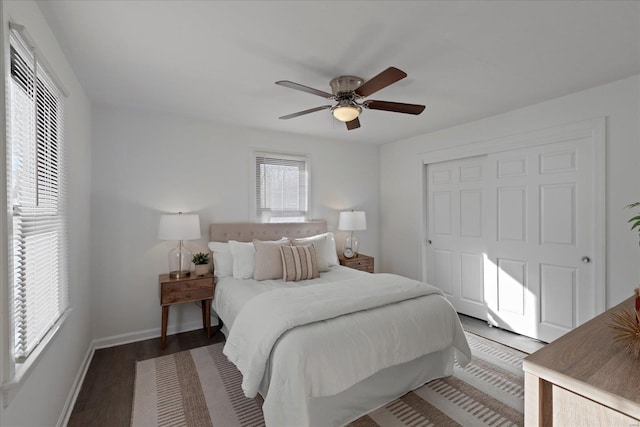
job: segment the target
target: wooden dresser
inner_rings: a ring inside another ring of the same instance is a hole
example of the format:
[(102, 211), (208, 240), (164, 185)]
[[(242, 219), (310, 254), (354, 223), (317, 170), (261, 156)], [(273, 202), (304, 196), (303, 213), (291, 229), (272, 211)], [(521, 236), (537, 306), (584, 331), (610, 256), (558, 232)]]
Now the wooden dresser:
[(623, 308), (631, 310), (634, 308), (634, 298), (630, 298), (624, 302), (573, 330), (524, 359), (523, 367), (525, 374), (525, 426), (640, 426), (640, 361), (624, 349), (614, 345), (613, 338), (608, 326), (611, 312)]

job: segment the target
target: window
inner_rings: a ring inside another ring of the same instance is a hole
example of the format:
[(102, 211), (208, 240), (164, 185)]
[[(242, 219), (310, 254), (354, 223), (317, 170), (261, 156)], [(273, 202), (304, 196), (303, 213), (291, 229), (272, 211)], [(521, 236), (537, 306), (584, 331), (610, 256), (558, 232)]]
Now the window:
[(17, 365), (26, 362), (29, 356), (48, 335), (66, 312), (68, 304), (67, 239), (65, 209), (66, 190), (65, 179), (63, 133), (63, 94), (50, 75), (39, 62), (37, 53), (19, 33), (12, 31), (10, 37), (10, 77), (7, 82), (7, 194), (10, 218), (9, 223), (9, 261), (10, 297), (12, 324), (13, 359)]
[(256, 219), (260, 222), (299, 222), (304, 221), (308, 218), (309, 180), (309, 159), (304, 156), (287, 155), (271, 153), (257, 152), (255, 156), (255, 195)]

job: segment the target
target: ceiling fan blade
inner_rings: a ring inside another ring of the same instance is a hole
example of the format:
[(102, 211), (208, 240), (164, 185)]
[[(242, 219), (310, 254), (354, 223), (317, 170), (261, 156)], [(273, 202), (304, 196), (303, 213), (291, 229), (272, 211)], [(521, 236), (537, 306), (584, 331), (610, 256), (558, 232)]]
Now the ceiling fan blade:
[(411, 104), (392, 102), (382, 101), (371, 100), (363, 102), (363, 107), (374, 110), (381, 110), (402, 113), (417, 115), (421, 114), (424, 111), (425, 107), (424, 105)]
[(303, 115), (318, 111), (324, 110), (333, 107), (330, 105), (326, 105), (324, 106), (317, 107), (310, 109), (301, 111), (287, 115), (279, 117), (279, 119), (283, 119), (284, 120), (294, 118)]
[(359, 118), (356, 117), (356, 118), (351, 121), (345, 123), (348, 130), (351, 130), (359, 128), (360, 126)]
[(408, 76), (406, 73), (399, 69), (394, 67), (390, 67), (388, 68), (369, 80), (356, 89), (355, 92), (362, 97), (366, 97)]
[(306, 86), (293, 82), (285, 80), (275, 82), (275, 84), (294, 89), (302, 91), (309, 93), (326, 98), (333, 98), (333, 94), (319, 90)]

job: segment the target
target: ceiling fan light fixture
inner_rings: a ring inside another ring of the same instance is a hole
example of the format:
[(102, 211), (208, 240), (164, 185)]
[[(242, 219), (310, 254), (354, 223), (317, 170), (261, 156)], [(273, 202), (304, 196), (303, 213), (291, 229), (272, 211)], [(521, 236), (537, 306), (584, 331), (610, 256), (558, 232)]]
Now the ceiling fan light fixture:
[(330, 82), (332, 93), (322, 91), (287, 80), (274, 82), (278, 85), (305, 92), (336, 101), (336, 105), (326, 105), (305, 110), (279, 117), (284, 120), (323, 110), (330, 109), (333, 116), (338, 120), (345, 123), (348, 131), (360, 128), (359, 116), (363, 107), (372, 110), (377, 110), (416, 115), (421, 114), (426, 107), (422, 105), (383, 101), (367, 100), (363, 99), (408, 76), (406, 73), (392, 66), (388, 68), (367, 81), (357, 76), (345, 75), (334, 78)]
[(361, 113), (361, 108), (357, 106), (351, 105), (344, 106), (339, 106), (335, 107), (332, 111), (333, 116), (338, 120), (345, 122), (349, 122), (359, 117), (360, 111)]

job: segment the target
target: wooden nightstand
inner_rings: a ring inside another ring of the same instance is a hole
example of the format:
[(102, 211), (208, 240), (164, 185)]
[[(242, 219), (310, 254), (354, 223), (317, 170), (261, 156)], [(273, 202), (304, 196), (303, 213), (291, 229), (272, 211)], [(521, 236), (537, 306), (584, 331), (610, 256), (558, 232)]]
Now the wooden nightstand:
[(177, 279), (170, 278), (168, 274), (163, 274), (159, 276), (160, 293), (160, 303), (162, 307), (162, 325), (161, 346), (163, 350), (166, 346), (166, 337), (169, 307), (174, 304), (201, 301), (203, 325), (207, 332), (208, 337), (211, 338), (211, 304), (215, 291), (215, 279), (212, 273), (208, 273), (203, 276), (197, 276), (193, 274), (189, 277)]
[(374, 272), (374, 257), (362, 254), (358, 254), (358, 255), (352, 258), (346, 258), (341, 254), (338, 255), (340, 264), (341, 265), (351, 268), (372, 273)]

